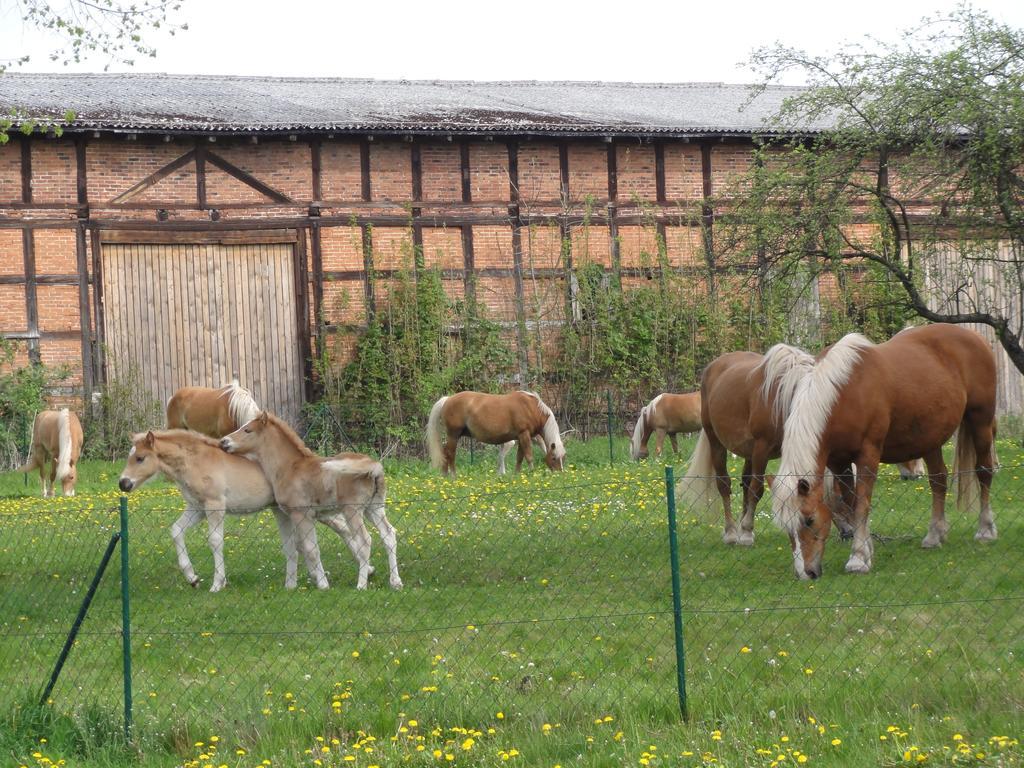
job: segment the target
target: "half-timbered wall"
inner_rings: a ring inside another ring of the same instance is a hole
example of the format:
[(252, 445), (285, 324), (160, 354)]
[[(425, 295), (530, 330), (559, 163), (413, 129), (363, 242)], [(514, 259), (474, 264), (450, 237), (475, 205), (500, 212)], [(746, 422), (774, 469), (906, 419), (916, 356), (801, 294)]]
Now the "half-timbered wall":
[[(471, 289), (513, 336), (532, 323), (560, 323), (572, 305), (571, 270), (590, 260), (617, 272), (625, 284), (650, 276), (661, 238), (670, 267), (700, 270), (714, 253), (714, 214), (710, 199), (751, 163), (750, 145), (741, 140), (626, 140), (515, 138), (442, 138), (362, 136), (199, 137), (90, 135), (18, 138), (0, 148), (0, 334), (23, 341), (20, 359), (73, 365), (75, 373), (68, 387), (88, 390), (105, 376), (104, 347), (114, 335), (105, 325), (101, 240), (125, 230), (165, 233), (295, 231), (296, 361), (308, 386), (311, 354), (323, 335), (356, 333), (387, 291), (390, 275), (412, 265), (413, 253), (421, 253), (423, 264), (443, 269), (446, 288), (456, 297)], [(527, 353), (523, 338), (519, 340), (521, 361)]]

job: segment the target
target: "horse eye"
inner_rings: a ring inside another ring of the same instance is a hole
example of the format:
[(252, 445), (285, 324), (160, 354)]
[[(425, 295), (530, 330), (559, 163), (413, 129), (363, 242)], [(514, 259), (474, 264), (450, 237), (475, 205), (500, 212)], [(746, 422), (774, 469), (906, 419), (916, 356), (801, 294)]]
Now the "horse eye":
[(807, 528), (813, 526), (813, 518), (809, 517), (805, 517), (804, 520), (804, 524)]
[(249, 433), (251, 433), (251, 429), (247, 428), (243, 430), (245, 431), (244, 432), (248, 434)]
[(145, 459), (141, 456), (137, 456), (136, 459), (138, 463), (142, 463)]

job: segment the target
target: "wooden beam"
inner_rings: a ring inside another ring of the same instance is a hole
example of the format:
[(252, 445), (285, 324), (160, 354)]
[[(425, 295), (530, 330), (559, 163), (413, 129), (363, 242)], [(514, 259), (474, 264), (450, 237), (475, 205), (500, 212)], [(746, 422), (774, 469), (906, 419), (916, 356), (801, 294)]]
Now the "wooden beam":
[(31, 137), (23, 134), (20, 144), (21, 201), (24, 203), (32, 203), (32, 168), (31, 145)]
[(564, 141), (558, 143), (559, 157), (560, 181), (560, 194), (562, 206), (568, 209), (570, 192), (569, 183), (569, 171), (568, 142)]
[(423, 209), (414, 203), (422, 201), (422, 167), (420, 142), (412, 140), (410, 148), (411, 172), (411, 191), (414, 204), (411, 209), (412, 225), (412, 237), (414, 264), (416, 270), (422, 269), (425, 265), (422, 226), (419, 220)]
[(529, 385), (528, 346), (525, 319), (525, 301), (523, 275), (522, 223), (519, 201), (518, 156), (518, 142), (510, 139), (507, 143), (507, 150), (509, 181), (509, 202), (508, 211), (510, 220), (513, 255), (513, 275), (515, 319), (517, 342), (517, 356), (520, 380), (519, 385), (524, 387)]
[(87, 139), (85, 134), (79, 134), (75, 136), (77, 201), (80, 207), (88, 205), (87, 165)]
[[(215, 153), (206, 151), (205, 158), (209, 163), (276, 202), (290, 204), (295, 202), (288, 196), (264, 183), (251, 174), (239, 168)], [(205, 198), (201, 205), (205, 206)]]
[[(36, 271), (33, 229), (25, 228), (23, 232), (23, 269), (25, 278), (24, 289), (26, 310), (27, 328), (28, 332), (38, 334), (39, 329), (36, 284)], [(40, 363), (41, 359), (38, 339), (32, 340), (28, 341), (28, 350), (29, 358), (32, 363)]]
[(665, 169), (664, 144), (659, 141), (654, 143), (655, 163), (656, 200), (660, 203), (666, 202), (666, 182)]
[(323, 351), (322, 342), (324, 320), (323, 315), (323, 272), (321, 234), (320, 224), (314, 221), (310, 227), (311, 258), (312, 266), (313, 304), (314, 320), (317, 329), (316, 336), (316, 347), (315, 351), (318, 359), (322, 356)]
[(93, 374), (93, 356), (91, 331), (90, 305), (88, 279), (88, 261), (86, 223), (85, 219), (80, 219), (76, 233), (76, 261), (77, 265), (80, 335), (83, 372), (83, 385), (85, 405), (88, 413), (88, 406), (94, 383)]
[(177, 170), (196, 159), (196, 150), (191, 150), (159, 169), (110, 201), (111, 205), (119, 205), (126, 202), (151, 187)]
[(611, 203), (617, 201), (617, 144), (613, 141), (608, 143), (607, 147), (608, 201)]
[(471, 225), (464, 225), (461, 229), (461, 235), (464, 263), (464, 290), (466, 298), (475, 298), (476, 292), (476, 283), (475, 260), (473, 240), (473, 233)]
[(418, 202), (422, 200), (422, 171), (421, 148), (419, 141), (413, 141), (410, 146), (411, 174), (411, 184), (412, 198), (413, 202)]
[(714, 296), (716, 285), (715, 277), (716, 265), (713, 234), (714, 211), (710, 201), (713, 194), (712, 157), (712, 144), (708, 142), (702, 142), (701, 148), (702, 182), (703, 193), (702, 214), (702, 228), (705, 259), (708, 269), (708, 287), (710, 295)]
[(608, 195), (607, 214), (610, 254), (612, 270), (615, 287), (621, 291), (621, 246), (616, 218), (617, 214), (617, 145), (614, 140), (607, 144), (607, 179)]
[(208, 152), (206, 144), (200, 140), (197, 143), (195, 150), (196, 193), (197, 204), (201, 210), (207, 208), (206, 173), (206, 163), (208, 156)]
[(371, 323), (376, 313), (375, 296), (375, 275), (373, 259), (372, 228), (369, 224), (363, 224), (362, 230), (363, 269), (364, 289), (367, 319)]
[(312, 200), (316, 202), (322, 201), (323, 197), (322, 184), (322, 149), (320, 139), (314, 138), (309, 143), (311, 156)]
[(362, 138), (359, 144), (360, 154), (361, 197), (364, 202), (370, 202), (372, 199), (371, 176), (370, 153), (369, 142), (366, 138)]
[(92, 259), (93, 306), (95, 310), (95, 343), (93, 348), (94, 358), (94, 376), (97, 383), (106, 383), (106, 372), (104, 356), (105, 334), (105, 317), (103, 301), (103, 286), (102, 281), (103, 275), (100, 230), (94, 227), (90, 231), (90, 247)]
[(304, 385), (304, 396), (307, 400), (312, 398), (313, 394), (312, 365), (312, 352), (309, 315), (308, 288), (309, 273), (305, 240), (305, 232), (301, 231), (296, 242), (294, 259), (296, 302), (296, 317), (300, 358), (302, 362)]
[(464, 141), (459, 144), (460, 152), (461, 192), (462, 202), (467, 203), (472, 202), (471, 168), (470, 165), (470, 146), (468, 142)]

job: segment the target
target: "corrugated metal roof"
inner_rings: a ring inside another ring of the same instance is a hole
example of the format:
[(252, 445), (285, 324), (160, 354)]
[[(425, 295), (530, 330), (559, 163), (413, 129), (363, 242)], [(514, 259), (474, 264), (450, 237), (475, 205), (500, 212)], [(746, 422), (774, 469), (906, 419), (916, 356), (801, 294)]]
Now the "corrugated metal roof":
[[(0, 111), (34, 118), (59, 117), (69, 109), (78, 115), (71, 129), (170, 132), (362, 132), (645, 135), (749, 134), (763, 131), (766, 120), (796, 88), (772, 87), (751, 100), (751, 86), (716, 83), (641, 83), (508, 81), (500, 82), (287, 78), (145, 74), (47, 74), (7, 73), (0, 76)], [(809, 133), (828, 126), (811, 125)]]

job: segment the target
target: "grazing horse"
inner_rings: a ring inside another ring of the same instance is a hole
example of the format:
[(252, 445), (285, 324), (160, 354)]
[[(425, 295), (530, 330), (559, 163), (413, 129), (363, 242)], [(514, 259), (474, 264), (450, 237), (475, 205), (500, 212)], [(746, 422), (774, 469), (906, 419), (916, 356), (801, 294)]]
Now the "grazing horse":
[[(768, 461), (779, 456), (782, 448), (783, 425), (797, 382), (813, 366), (814, 358), (798, 348), (778, 343), (763, 356), (753, 352), (731, 352), (721, 355), (710, 363), (703, 372), (700, 393), (702, 430), (686, 473), (679, 482), (677, 492), (684, 503), (707, 508), (712, 504), (716, 490), (721, 499), (725, 520), (723, 541), (728, 544), (752, 545), (754, 541), (753, 523), (756, 507), (764, 491), (765, 471)], [(727, 467), (727, 455), (729, 451), (745, 459), (742, 472), (743, 510), (738, 533), (731, 512), (731, 484)]]
[(364, 516), (370, 519), (380, 532), (388, 556), (390, 585), (397, 590), (402, 587), (397, 560), (397, 536), (385, 513), (386, 484), (382, 465), (368, 456), (352, 453), (343, 453), (331, 458), (320, 457), (309, 450), (295, 432), (280, 418), (265, 411), (220, 440), (220, 448), (229, 453), (249, 456), (263, 471), (270, 483), (277, 503), (290, 518), (303, 554), (319, 588), (327, 588), (328, 584), (316, 542), (314, 521), (320, 521), (332, 529), (345, 541), (358, 564), (357, 589), (366, 589), (368, 577), (375, 571), (370, 564), (371, 540), (364, 521)]
[(241, 425), (257, 416), (260, 410), (250, 391), (240, 386), (238, 380), (233, 380), (228, 384), (218, 389), (203, 387), (185, 387), (177, 390), (168, 401), (166, 411), (167, 429), (189, 429), (214, 438), (219, 438), (238, 429)]
[(652, 433), (656, 435), (655, 455), (660, 458), (666, 434), (670, 439), (674, 454), (679, 455), (676, 434), (698, 432), (702, 429), (701, 414), (701, 397), (699, 391), (685, 394), (664, 393), (659, 395), (641, 409), (631, 440), (631, 457), (635, 460), (641, 460), (648, 457), (648, 443)]
[[(468, 391), (440, 398), (431, 409), (426, 430), (426, 441), (432, 465), (445, 473), (454, 474), (457, 443), (460, 436), (467, 435), (483, 443), (503, 446), (499, 453), (499, 473), (504, 471), (504, 456), (509, 448), (502, 444), (518, 440), (516, 470), (519, 471), (524, 460), (532, 467), (532, 439), (542, 438), (545, 448), (545, 462), (551, 470), (561, 470), (564, 466), (565, 451), (553, 412), (534, 392), (520, 391), (497, 395)], [(447, 443), (442, 447), (442, 435), (447, 435)]]
[[(28, 472), (39, 469), (43, 497), (54, 497), (54, 481), (61, 481), (63, 496), (74, 496), (77, 479), (77, 464), (83, 444), (83, 430), (76, 414), (65, 408), (59, 411), (47, 410), (39, 412), (34, 419), (29, 461), (16, 471)], [(47, 464), (50, 472), (47, 478)]]
[(218, 592), (227, 585), (223, 554), (225, 514), (242, 515), (254, 513), (269, 507), (274, 509), (286, 562), (285, 588), (293, 590), (297, 585), (297, 551), (290, 519), (275, 506), (271, 487), (261, 470), (251, 461), (224, 453), (217, 441), (195, 432), (184, 430), (167, 430), (136, 434), (118, 485), (125, 494), (139, 487), (159, 472), (177, 485), (186, 503), (186, 509), (170, 528), (177, 554), (178, 563), (187, 581), (195, 588), (199, 583), (186, 548), (185, 533), (206, 517), (209, 543), (214, 559), (214, 577), (210, 592)]
[(796, 574), (802, 578), (818, 578), (822, 571), (822, 554), (833, 514), (821, 499), (824, 472), (856, 465), (856, 484), (851, 491), (853, 544), (846, 571), (864, 573), (871, 569), (874, 552), (867, 519), (879, 462), (899, 462), (922, 456), (927, 466), (932, 494), (932, 519), (922, 547), (940, 546), (949, 530), (945, 518), (947, 475), (941, 447), (956, 432), (954, 472), (958, 479), (958, 505), (981, 502), (976, 540), (994, 540), (997, 534), (989, 499), (994, 466), (993, 455), (996, 384), (995, 360), (987, 344), (978, 334), (955, 325), (935, 324), (904, 331), (878, 346), (858, 334), (849, 334), (825, 352), (799, 387), (786, 422), (781, 462), (772, 501), (775, 522), (791, 536)]

